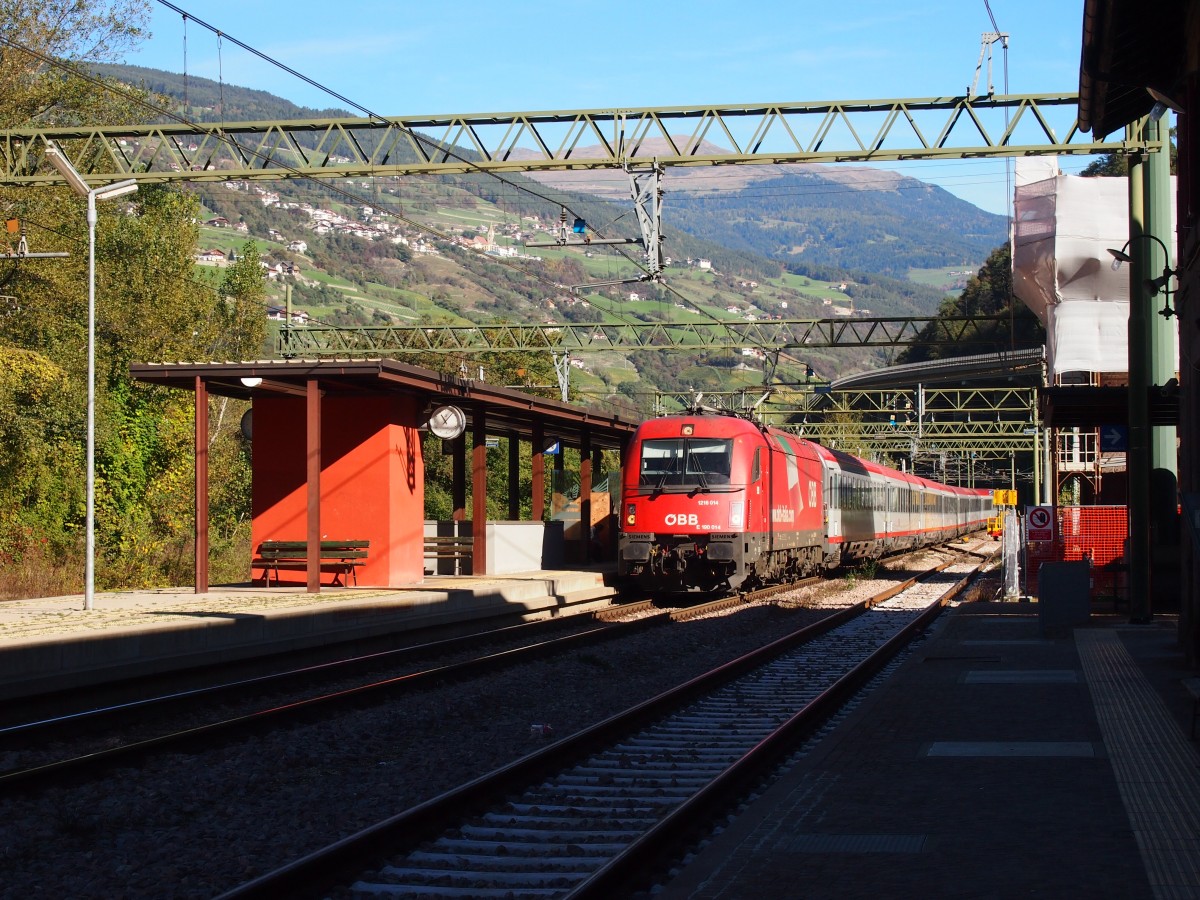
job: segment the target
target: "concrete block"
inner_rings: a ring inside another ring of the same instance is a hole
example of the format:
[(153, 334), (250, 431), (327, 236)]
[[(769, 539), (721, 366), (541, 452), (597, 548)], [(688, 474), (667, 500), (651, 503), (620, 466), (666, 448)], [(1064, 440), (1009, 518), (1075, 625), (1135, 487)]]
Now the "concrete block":
[(1043, 563), (1038, 573), (1038, 598), (1039, 624), (1043, 634), (1060, 631), (1086, 624), (1090, 616), (1090, 587), (1091, 565), (1087, 561)]

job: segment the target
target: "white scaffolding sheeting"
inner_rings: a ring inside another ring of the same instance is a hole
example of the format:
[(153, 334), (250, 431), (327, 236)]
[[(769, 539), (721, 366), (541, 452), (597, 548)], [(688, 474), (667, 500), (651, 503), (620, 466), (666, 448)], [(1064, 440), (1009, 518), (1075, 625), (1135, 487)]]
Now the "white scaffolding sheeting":
[[(1121, 249), (1128, 239), (1129, 209), (1127, 177), (1086, 178), (1061, 174), (1055, 157), (1034, 157), (1017, 160), (1012, 253), (1014, 292), (1039, 318), (1047, 330), (1047, 364), (1050, 377), (1067, 372), (1127, 372), (1127, 337), (1129, 297), (1129, 267), (1114, 271), (1108, 248)], [(1166, 243), (1173, 244), (1173, 231)], [(1162, 306), (1156, 297), (1155, 308)]]

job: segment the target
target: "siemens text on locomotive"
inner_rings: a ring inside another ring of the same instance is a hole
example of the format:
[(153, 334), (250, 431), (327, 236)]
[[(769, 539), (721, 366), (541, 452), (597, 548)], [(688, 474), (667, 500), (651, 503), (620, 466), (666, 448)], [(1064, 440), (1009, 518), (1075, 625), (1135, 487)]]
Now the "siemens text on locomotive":
[(643, 422), (630, 441), (622, 478), (618, 571), (624, 579), (652, 591), (714, 590), (770, 583), (945, 540), (984, 528), (992, 506), (992, 492), (949, 486), (853, 457), (777, 429), (734, 416), (698, 414), (663, 417)]

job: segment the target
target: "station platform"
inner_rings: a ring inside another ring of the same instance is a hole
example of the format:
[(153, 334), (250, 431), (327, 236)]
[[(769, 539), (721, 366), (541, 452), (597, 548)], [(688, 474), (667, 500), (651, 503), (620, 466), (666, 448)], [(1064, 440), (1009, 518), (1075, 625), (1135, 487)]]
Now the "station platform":
[(1037, 602), (975, 602), (950, 610), (902, 663), (772, 785), (750, 803), (657, 894), (658, 900), (726, 900), (774, 897), (833, 898), (927, 897), (950, 898), (1200, 898), (1200, 756), (1190, 736), (1194, 702), (1181, 681), (1192, 676), (1176, 643), (1176, 618), (1159, 615), (1148, 624), (1132, 625), (1121, 616), (1092, 614), (1085, 627), (1041, 633)]
[(323, 587), (320, 593), (309, 593), (302, 587), (223, 586), (198, 595), (190, 587), (95, 594), (92, 610), (85, 610), (83, 595), (0, 602), (0, 700), (31, 696), (78, 686), (228, 662), (250, 657), (502, 615), (528, 619), (551, 616), (564, 606), (612, 597), (613, 567), (596, 566), (571, 570), (549, 570), (494, 576), (434, 576), (417, 585), (394, 588)]

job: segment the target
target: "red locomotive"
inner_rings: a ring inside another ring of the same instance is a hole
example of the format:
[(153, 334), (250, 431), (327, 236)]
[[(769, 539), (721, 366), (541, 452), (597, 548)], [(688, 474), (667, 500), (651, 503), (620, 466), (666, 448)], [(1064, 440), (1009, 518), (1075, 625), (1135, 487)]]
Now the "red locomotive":
[(622, 479), (618, 572), (621, 577), (650, 591), (708, 591), (774, 582), (905, 549), (938, 542), (985, 527), (992, 504), (991, 491), (952, 487), (871, 463), (805, 440), (787, 432), (731, 415), (698, 414), (664, 417), (643, 422), (630, 441)]

